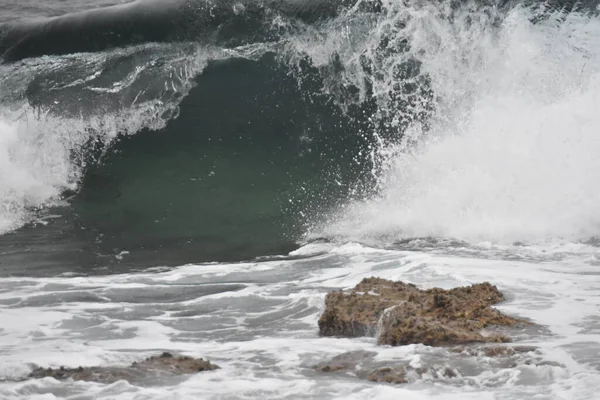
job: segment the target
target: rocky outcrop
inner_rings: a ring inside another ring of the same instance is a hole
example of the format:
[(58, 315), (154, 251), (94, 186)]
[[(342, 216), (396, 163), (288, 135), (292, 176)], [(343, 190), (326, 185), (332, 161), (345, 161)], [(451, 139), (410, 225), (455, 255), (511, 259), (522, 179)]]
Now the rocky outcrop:
[(349, 292), (332, 292), (327, 295), (325, 311), (319, 320), (320, 334), (324, 336), (342, 336), (346, 337), (369, 336), (377, 336), (379, 344), (388, 345), (426, 344), (432, 346), (452, 345), (479, 342), (509, 342), (509, 338), (502, 334), (485, 329), (496, 326), (512, 326), (526, 322), (505, 315), (490, 306), (504, 300), (502, 293), (494, 286), (487, 282), (448, 290), (438, 289), (420, 290), (414, 285), (377, 278), (366, 278)]
[(52, 368), (38, 368), (32, 371), (27, 378), (39, 379), (49, 377), (59, 380), (71, 379), (77, 381), (91, 381), (103, 383), (113, 383), (117, 381), (124, 380), (131, 382), (141, 382), (145, 381), (150, 382), (156, 378), (189, 374), (218, 369), (218, 366), (202, 359), (198, 359), (184, 356), (176, 356), (166, 352), (158, 356), (151, 357), (139, 362), (135, 362), (129, 366), (125, 367), (88, 367), (68, 368), (62, 367), (54, 369)]

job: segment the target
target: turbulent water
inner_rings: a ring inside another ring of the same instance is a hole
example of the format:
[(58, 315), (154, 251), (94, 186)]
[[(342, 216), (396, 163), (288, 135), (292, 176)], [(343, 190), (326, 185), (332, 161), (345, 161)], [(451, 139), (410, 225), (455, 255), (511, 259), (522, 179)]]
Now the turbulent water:
[[(600, 269), (600, 24), (595, 3), (406, 0), (241, 2), (149, 0), (108, 8), (110, 1), (58, 2), (43, 6), (16, 1), (0, 4), (0, 234), (0, 399), (47, 399), (286, 398), (595, 399), (600, 388)], [(377, 346), (374, 338), (342, 339), (318, 337), (317, 324), (327, 290), (349, 288), (368, 275), (406, 281), (425, 287), (454, 287), (487, 280), (498, 286), (508, 299), (498, 309), (535, 322), (539, 327), (518, 333), (514, 342), (538, 347), (508, 366), (485, 356), (461, 357), (446, 349), (415, 345), (392, 348)], [(144, 388), (123, 381), (112, 384), (20, 379), (35, 366), (124, 365), (162, 350), (208, 358), (222, 369)], [(427, 371), (407, 384), (396, 386), (317, 372), (310, 366), (350, 350), (375, 350), (378, 361), (395, 360)], [(455, 371), (450, 377), (439, 372), (447, 367)]]

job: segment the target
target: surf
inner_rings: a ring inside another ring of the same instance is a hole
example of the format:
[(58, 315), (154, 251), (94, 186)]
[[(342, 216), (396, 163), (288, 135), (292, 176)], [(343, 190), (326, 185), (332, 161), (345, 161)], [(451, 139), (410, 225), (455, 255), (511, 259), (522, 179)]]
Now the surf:
[(168, 42), (195, 41), (214, 45), (255, 41), (259, 37), (267, 39), (278, 34), (269, 28), (276, 15), (305, 22), (331, 19), (353, 4), (348, 0), (275, 0), (242, 1), (224, 0), (137, 0), (128, 3), (40, 20), (6, 24), (0, 27), (0, 53), (4, 62), (14, 62), (25, 58), (86, 52), (93, 52), (151, 42), (161, 43)]
[[(566, 238), (585, 241), (595, 235), (593, 174), (585, 172), (597, 168), (585, 151), (598, 145), (592, 128), (580, 125), (575, 112), (578, 102), (594, 104), (593, 92), (597, 49), (592, 45), (596, 20), (589, 12), (570, 12), (567, 5), (462, 4), (442, 5), (416, 1), (406, 6), (391, 2), (359, 4), (300, 2), (254, 3), (243, 10), (223, 1), (212, 13), (213, 2), (137, 2), (37, 21), (11, 24), (3, 38), (8, 57), (0, 68), (5, 79), (0, 81), (1, 113), (6, 126), (5, 160), (33, 183), (26, 188), (11, 181), (0, 201), (6, 211), (3, 231), (19, 236), (19, 228), (33, 224), (55, 239), (50, 216), (63, 215), (73, 239), (79, 226), (86, 226), (92, 255), (85, 260), (89, 265), (163, 263), (245, 259), (288, 251), (309, 240), (356, 241), (382, 246), (421, 237), (476, 242), (508, 243)], [(57, 40), (64, 50), (36, 45), (46, 31), (49, 42), (74, 29), (83, 29), (71, 49), (68, 40)], [(562, 128), (535, 137), (529, 130), (547, 120)], [(552, 35), (563, 38), (569, 28), (582, 34), (562, 41), (558, 50), (548, 50)], [(559, 177), (569, 194), (558, 196), (547, 182), (550, 176)], [(231, 13), (245, 22), (223, 37)], [(12, 63), (9, 48), (35, 51)], [(579, 141), (572, 141), (565, 122), (581, 128)], [(572, 161), (556, 163), (563, 151), (570, 151)], [(561, 62), (561, 54), (569, 54), (572, 63)], [(155, 19), (166, 27), (152, 29)], [(121, 257), (123, 251), (141, 255)], [(189, 16), (193, 24), (178, 19)]]
[[(586, 12), (569, 12), (564, 9), (516, 6), (505, 15), (492, 6), (483, 14), (480, 9), (465, 8), (454, 11), (452, 20), (432, 20), (433, 4), (420, 3), (412, 11), (397, 9), (396, 19), (406, 13), (411, 15), (404, 30), (411, 52), (418, 55), (424, 72), (430, 78), (436, 112), (426, 125), (418, 121), (409, 126), (401, 141), (386, 146), (384, 156), (385, 172), (380, 175), (380, 191), (369, 200), (351, 203), (325, 224), (323, 230), (334, 237), (343, 237), (371, 243), (391, 243), (412, 238), (434, 238), (503, 245), (557, 242), (586, 242), (600, 234), (598, 172), (600, 165), (593, 155), (600, 147), (600, 137), (596, 129), (600, 123), (592, 110), (599, 106), (596, 94), (599, 80), (600, 50), (595, 39), (600, 32), (598, 19)], [(392, 75), (385, 75), (380, 84), (382, 92), (396, 83)]]

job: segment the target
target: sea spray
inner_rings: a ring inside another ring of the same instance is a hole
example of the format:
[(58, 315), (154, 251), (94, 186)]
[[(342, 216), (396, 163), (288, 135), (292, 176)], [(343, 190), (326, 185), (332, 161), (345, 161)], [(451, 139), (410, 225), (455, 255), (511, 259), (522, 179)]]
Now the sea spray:
[(501, 243), (548, 241), (558, 239), (585, 240), (600, 233), (600, 190), (599, 181), (600, 117), (597, 111), (600, 106), (600, 46), (596, 38), (600, 32), (600, 22), (585, 15), (556, 13), (534, 24), (534, 11), (516, 6), (499, 24), (488, 17), (494, 11), (451, 10), (442, 6), (418, 5), (408, 11), (399, 9), (397, 16), (409, 11), (408, 23), (411, 52), (422, 62), (422, 69), (430, 78), (436, 101), (436, 112), (427, 130), (415, 123), (401, 141), (385, 146), (388, 168), (381, 176), (381, 192), (368, 201), (351, 204), (341, 210), (331, 226), (324, 228), (325, 234), (347, 239), (388, 242), (410, 237), (440, 237)]

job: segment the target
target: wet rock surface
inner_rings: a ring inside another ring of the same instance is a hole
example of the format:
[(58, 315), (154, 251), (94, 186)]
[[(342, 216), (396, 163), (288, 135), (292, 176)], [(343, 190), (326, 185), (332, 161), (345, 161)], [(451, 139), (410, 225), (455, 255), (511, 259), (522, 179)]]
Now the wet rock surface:
[(315, 365), (314, 368), (319, 371), (324, 372), (331, 372), (351, 370), (356, 368), (361, 362), (372, 360), (378, 353), (367, 351), (354, 351), (352, 352), (344, 353), (335, 357), (328, 361)]
[(350, 337), (367, 336), (377, 336), (379, 344), (392, 346), (412, 344), (423, 344), (431, 346), (443, 346), (482, 342), (500, 343), (510, 341), (509, 336), (489, 330), (495, 327), (523, 325), (527, 322), (503, 314), (490, 306), (504, 300), (502, 293), (488, 282), (447, 290), (437, 288), (425, 290), (419, 289), (414, 285), (377, 278), (366, 278), (349, 292), (336, 291), (328, 293), (325, 302), (327, 307), (319, 320), (319, 330), (321, 335)]
[(374, 382), (394, 384), (402, 384), (420, 381), (440, 382), (461, 384), (483, 373), (493, 376), (494, 372), (523, 367), (547, 365), (535, 347), (527, 346), (518, 346), (510, 347), (499, 345), (500, 346), (457, 347), (437, 349), (433, 352), (421, 354), (418, 365), (414, 365), (410, 359), (388, 360), (379, 361), (375, 352), (361, 350), (344, 353), (312, 366), (314, 370), (327, 374), (345, 374), (349, 376)]
[(191, 374), (218, 369), (218, 366), (200, 358), (200, 359), (184, 356), (180, 356), (165, 352), (158, 356), (150, 357), (142, 361), (133, 363), (129, 366), (124, 367), (120, 366), (108, 366), (67, 368), (63, 367), (57, 368), (38, 368), (32, 371), (28, 376), (29, 379), (39, 379), (49, 377), (59, 380), (91, 381), (103, 383), (112, 383), (123, 380), (135, 383), (151, 383), (157, 379), (182, 375)]

